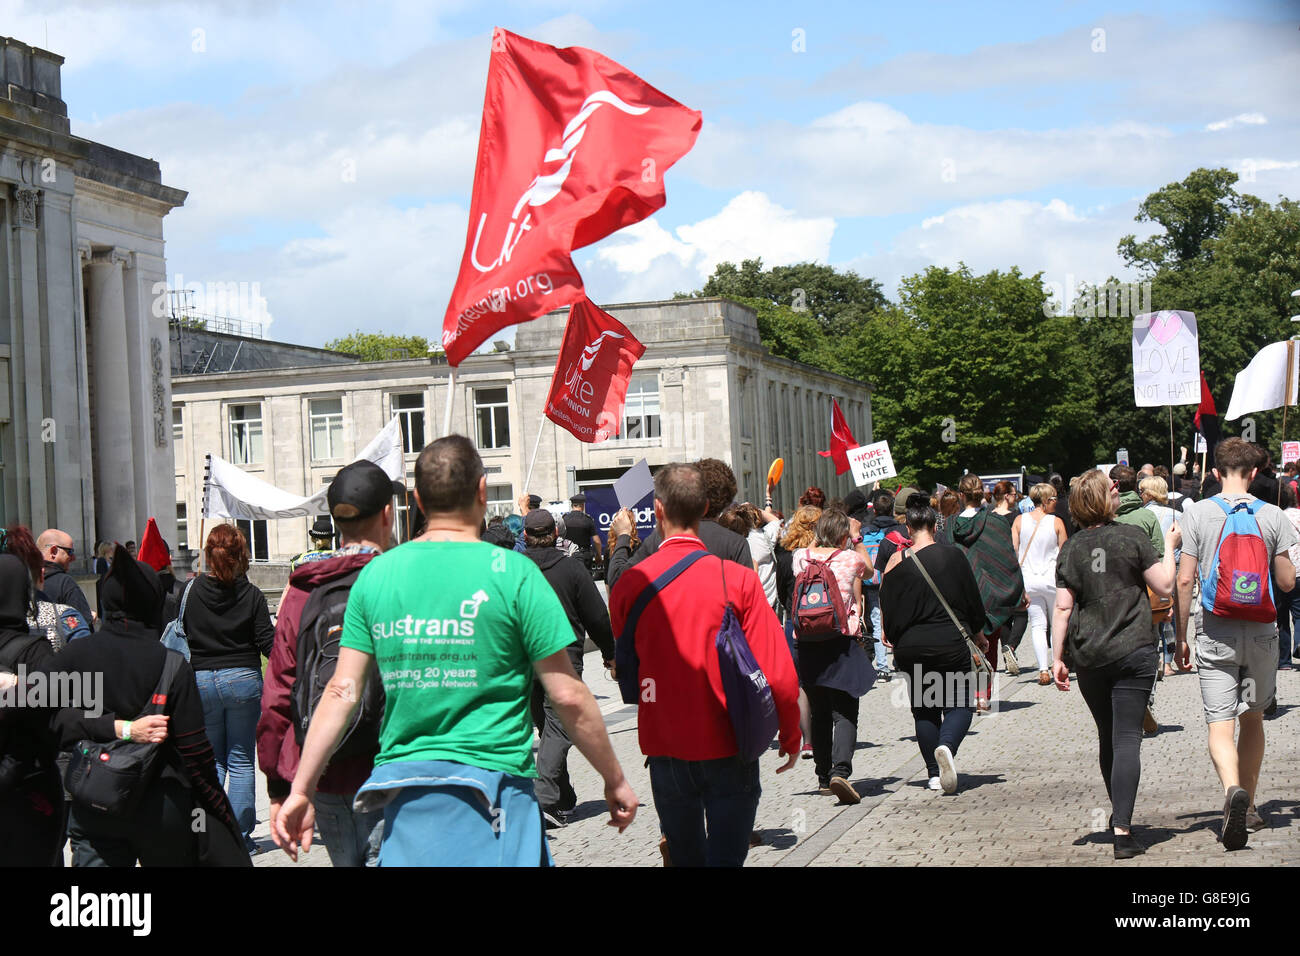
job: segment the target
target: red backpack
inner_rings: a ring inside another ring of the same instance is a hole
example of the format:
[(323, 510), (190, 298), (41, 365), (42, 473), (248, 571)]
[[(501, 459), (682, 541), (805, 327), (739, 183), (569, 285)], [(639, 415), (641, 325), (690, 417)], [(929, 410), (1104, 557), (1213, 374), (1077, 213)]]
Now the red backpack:
[(799, 641), (818, 641), (848, 635), (848, 617), (836, 578), (830, 564), (841, 551), (837, 550), (824, 560), (817, 559), (808, 554), (805, 566), (796, 577), (793, 590), (794, 626)]

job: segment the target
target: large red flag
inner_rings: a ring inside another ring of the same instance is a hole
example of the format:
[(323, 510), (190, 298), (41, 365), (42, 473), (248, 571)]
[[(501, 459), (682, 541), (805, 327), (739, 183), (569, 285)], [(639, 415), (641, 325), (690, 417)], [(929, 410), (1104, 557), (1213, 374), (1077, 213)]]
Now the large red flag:
[(622, 323), (595, 305), (584, 295), (571, 308), (561, 349), (546, 405), (546, 416), (585, 443), (600, 443), (617, 434), (633, 365), (644, 354), (645, 348)]
[(582, 298), (584, 288), (570, 253), (646, 217), (666, 203), (662, 174), (693, 146), (701, 126), (701, 114), (681, 105), (604, 55), (579, 47), (559, 49), (498, 29), (494, 32), (465, 251), (444, 321), (442, 339), (449, 363), (455, 366), (496, 332)]
[(830, 442), (830, 449), (826, 451), (818, 451), (819, 456), (832, 458), (836, 467), (836, 475), (842, 474), (851, 468), (847, 458), (847, 451), (860, 445), (853, 436), (837, 401), (833, 399), (832, 418), (832, 430)]
[(147, 564), (156, 571), (161, 571), (171, 563), (171, 558), (154, 518), (149, 517), (137, 553), (137, 559)]

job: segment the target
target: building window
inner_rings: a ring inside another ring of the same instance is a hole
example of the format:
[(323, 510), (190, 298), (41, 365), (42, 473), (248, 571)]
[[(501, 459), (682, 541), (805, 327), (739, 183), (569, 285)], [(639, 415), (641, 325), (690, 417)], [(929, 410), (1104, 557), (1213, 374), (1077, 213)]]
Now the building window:
[(403, 449), (405, 454), (418, 454), (423, 450), (425, 443), (425, 426), (424, 395), (421, 393), (393, 395), (393, 411), (399, 418), (403, 436)]
[(504, 517), (516, 511), (516, 503), (513, 498), (513, 485), (488, 485), (487, 490), (487, 517), (500, 516)]
[(658, 378), (658, 372), (634, 374), (630, 381), (626, 398), (621, 439), (652, 439), (660, 437), (660, 404)]
[(474, 405), (479, 447), (485, 449), (499, 449), (509, 447), (510, 441), (507, 388), (503, 387), (497, 388), (478, 388), (474, 390)]
[(239, 519), (234, 522), (238, 528), (244, 533), (249, 545), (251, 561), (264, 562), (269, 561), (268, 532), (268, 522), (264, 520), (257, 520), (251, 521)]
[(750, 397), (754, 389), (751, 376), (747, 374), (740, 378), (740, 400), (741, 436), (745, 439), (752, 439), (754, 431), (754, 416), (752, 412)]
[(183, 437), (183, 416), (182, 407), (178, 405), (174, 405), (172, 411), (173, 436), (174, 442), (180, 442)]
[(408, 483), (408, 493), (394, 496), (395, 533), (399, 544), (411, 540), (417, 530), (410, 522), (417, 520), (419, 513), (415, 506), (414, 497), (409, 490), (410, 484)]
[(343, 420), (342, 397), (325, 399), (313, 399), (309, 401), (309, 410), (312, 460), (331, 460), (343, 457)]
[(182, 502), (177, 502), (176, 509), (177, 549), (181, 551), (188, 550), (188, 539), (187, 508), (186, 504)]
[(260, 464), (263, 460), (263, 428), (261, 403), (229, 406), (231, 454), (232, 462), (239, 465), (251, 465)]

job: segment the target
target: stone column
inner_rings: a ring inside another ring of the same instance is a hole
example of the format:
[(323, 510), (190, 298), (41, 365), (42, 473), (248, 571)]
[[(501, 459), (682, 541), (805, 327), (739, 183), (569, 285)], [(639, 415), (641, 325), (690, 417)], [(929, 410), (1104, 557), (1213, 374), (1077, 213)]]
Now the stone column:
[(16, 286), (14, 325), (11, 360), (13, 376), (16, 473), (18, 477), (18, 517), (38, 534), (48, 526), (49, 519), (46, 447), (42, 437), (49, 437), (44, 406), (45, 374), (41, 346), (41, 321), (37, 223), (40, 190), (16, 185), (13, 192), (15, 205), (14, 228), (17, 266), (12, 280)]
[(109, 249), (93, 253), (87, 273), (88, 320), (92, 328), (93, 353), (91, 357), (95, 389), (92, 436), (98, 520), (97, 537), (122, 542), (139, 539), (135, 508), (134, 470), (132, 456), (131, 384), (129, 380), (128, 346), (122, 266), (127, 257), (121, 249)]

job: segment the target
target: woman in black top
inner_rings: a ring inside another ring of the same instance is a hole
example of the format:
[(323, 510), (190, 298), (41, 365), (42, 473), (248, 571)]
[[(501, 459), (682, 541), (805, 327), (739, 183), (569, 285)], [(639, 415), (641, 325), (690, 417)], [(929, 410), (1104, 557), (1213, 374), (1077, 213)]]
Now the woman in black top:
[(1146, 586), (1162, 598), (1171, 594), (1174, 582), (1174, 554), (1181, 544), (1181, 532), (1175, 523), (1166, 534), (1164, 562), (1156, 555), (1148, 535), (1137, 527), (1115, 523), (1110, 479), (1097, 469), (1083, 474), (1071, 493), (1070, 506), (1078, 529), (1061, 548), (1056, 564), (1057, 590), (1052, 634), (1066, 637), (1054, 642), (1053, 676), (1058, 690), (1070, 690), (1070, 668), (1076, 669), (1081, 692), (1098, 728), (1100, 768), (1111, 803), (1115, 859), (1128, 859), (1146, 850), (1132, 838), (1130, 827), (1140, 776), (1140, 750), (1145, 709), (1158, 666), (1157, 644)]
[(936, 515), (924, 495), (910, 496), (905, 520), (914, 545), (891, 556), (880, 586), (882, 628), (887, 645), (893, 648), (897, 672), (903, 674), (909, 692), (918, 745), (929, 776), (928, 788), (954, 794), (958, 784), (955, 755), (971, 724), (976, 690), (970, 653), (964, 637), (917, 565), (921, 562), (946, 602), (983, 651), (988, 645), (983, 633), (987, 617), (974, 575), (962, 550), (948, 547), (934, 547)]
[[(182, 661), (162, 704), (168, 726), (161, 764), (131, 817), (113, 816), (86, 806), (74, 805), (70, 825), (74, 866), (131, 867), (138, 861), (143, 866), (251, 865), (241, 843), (230, 806), (217, 780), (212, 751), (205, 734), (197, 688), (189, 665)], [(169, 651), (161, 644), (159, 626), (163, 601), (163, 589), (153, 569), (131, 558), (120, 544), (102, 586), (103, 626), (95, 635), (75, 641), (48, 663), (50, 673), (89, 676), (102, 675), (104, 707), (121, 714), (138, 714), (151, 704)]]
[(230, 801), (250, 853), (256, 848), (250, 836), (256, 824), (254, 760), (256, 726), (261, 714), (262, 674), (261, 657), (270, 655), (275, 635), (266, 599), (260, 590), (248, 581), (249, 553), (246, 538), (235, 525), (220, 524), (209, 533), (205, 547), (208, 572), (195, 579), (186, 607), (184, 624), (203, 710), (206, 733), (215, 754), (218, 779), (225, 785), (228, 773)]

